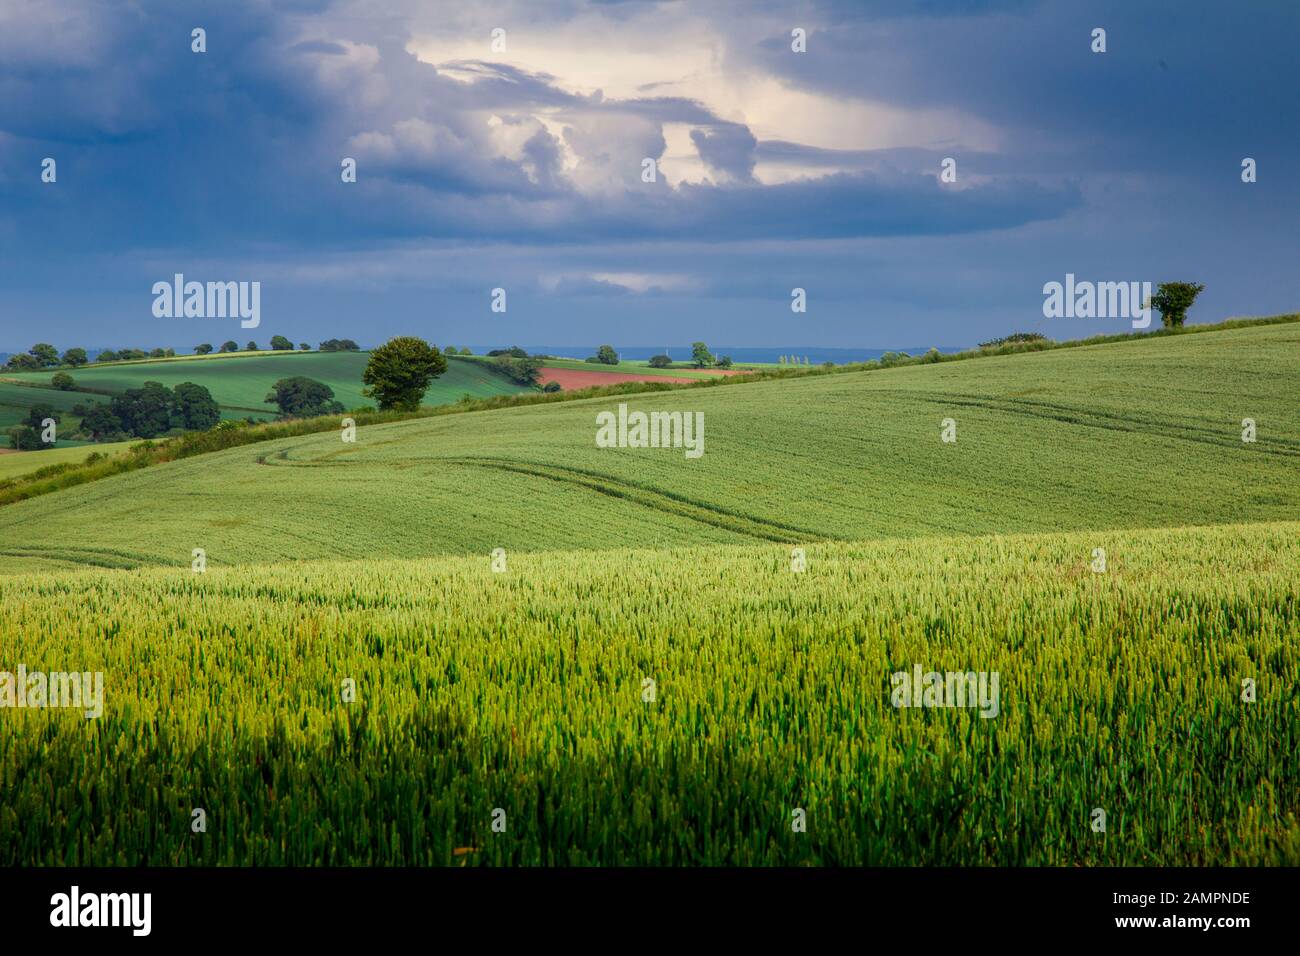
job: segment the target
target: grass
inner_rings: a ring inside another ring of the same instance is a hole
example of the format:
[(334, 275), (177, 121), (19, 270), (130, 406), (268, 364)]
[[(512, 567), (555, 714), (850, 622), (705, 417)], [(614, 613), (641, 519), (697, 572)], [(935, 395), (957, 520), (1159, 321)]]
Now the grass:
[[(159, 570), (24, 576), (8, 580), (0, 597), (5, 669), (103, 671), (105, 716), (91, 722), (68, 710), (7, 710), (0, 726), (0, 864), (557, 864), (1218, 865), (1300, 862), (1300, 578), (1300, 523), (1194, 529), (819, 544), (808, 548), (806, 573), (792, 574), (787, 546), (509, 554), (506, 572), (492, 573), (487, 555), (462, 558)], [(999, 715), (988, 720), (967, 709), (896, 709), (890, 705), (891, 673), (923, 669), (999, 672)], [(1094, 546), (1110, 554), (1105, 575), (1087, 569)], [(190, 832), (193, 807), (206, 810), (208, 833)], [(1089, 827), (1093, 807), (1108, 814), (1104, 835)], [(792, 809), (806, 811), (807, 833), (792, 832)], [(1242, 702), (1242, 679), (1256, 681), (1257, 701)], [(506, 832), (491, 831), (493, 808), (506, 811)], [(342, 702), (344, 680), (355, 680), (356, 702)]]
[[(1272, 325), (931, 365), (698, 386), (622, 396), (632, 409), (704, 412), (705, 455), (689, 461), (680, 449), (596, 448), (595, 413), (617, 407), (613, 396), (364, 426), (355, 444), (342, 444), (335, 421), (328, 432), (288, 437), (160, 465), (0, 508), (0, 573), (44, 561), (64, 567), (110, 552), (131, 564), (186, 564), (192, 547), (205, 547), (215, 564), (334, 558), (413, 557), (444, 553), (651, 546), (1102, 529), (1290, 519), (1300, 511), (1300, 424), (1293, 415), (1300, 336), (1291, 325)], [(1258, 423), (1259, 442), (1241, 442), (1241, 421), (1249, 416)], [(940, 442), (941, 421), (957, 420), (958, 443)]]
[(79, 463), (84, 461), (91, 453), (110, 457), (126, 451), (136, 444), (135, 440), (115, 443), (102, 443), (89, 446), (81, 445), (69, 447), (59, 445), (52, 449), (0, 455), (0, 482), (29, 475), (33, 472), (52, 466)]

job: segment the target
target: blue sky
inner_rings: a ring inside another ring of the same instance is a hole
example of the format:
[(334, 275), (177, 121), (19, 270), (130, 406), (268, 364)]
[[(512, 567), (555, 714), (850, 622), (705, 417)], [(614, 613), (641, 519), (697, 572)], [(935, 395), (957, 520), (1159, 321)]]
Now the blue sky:
[[(0, 0), (0, 350), (54, 345), (189, 347), (200, 341), (353, 338), (370, 345), (396, 334), (417, 334), (438, 343), (577, 343), (862, 347), (960, 346), (1021, 329), (1064, 338), (1128, 329), (1126, 319), (1044, 319), (1042, 285), (1070, 274), (1099, 281), (1191, 279), (1207, 284), (1192, 321), (1300, 308), (1300, 125), (1294, 79), (1300, 5), (1278, 2), (1035, 2), (1031, 0), (820, 0), (409, 2), (401, 0), (184, 3)], [(234, 320), (154, 317), (150, 287), (180, 271), (188, 280), (261, 282), (262, 324), (250, 333)], [(790, 311), (791, 288), (807, 290), (808, 312)], [(507, 312), (490, 311), (491, 289), (507, 289)], [(1257, 160), (1258, 182), (1241, 182), (1242, 158)], [(341, 182), (342, 158), (357, 160), (357, 183)], [(943, 158), (956, 159), (957, 182), (939, 182)], [(207, 53), (191, 52), (192, 28), (206, 30)], [(57, 160), (57, 182), (41, 182), (43, 158)], [(1094, 27), (1106, 29), (1106, 53), (1090, 51)], [(806, 30), (807, 52), (791, 50), (792, 29)], [(657, 161), (657, 181), (642, 182), (643, 159)]]

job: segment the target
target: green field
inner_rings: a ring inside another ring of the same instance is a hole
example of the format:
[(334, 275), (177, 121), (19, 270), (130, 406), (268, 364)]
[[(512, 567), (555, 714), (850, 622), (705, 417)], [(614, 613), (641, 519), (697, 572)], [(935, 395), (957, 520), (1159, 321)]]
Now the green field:
[(51, 465), (84, 461), (87, 456), (94, 453), (110, 456), (126, 450), (137, 443), (133, 440), (113, 443), (82, 444), (70, 445), (60, 444), (53, 449), (7, 454), (0, 454), (0, 481), (17, 477)]
[[(1300, 324), (1279, 324), (928, 365), (745, 382), (366, 425), (349, 445), (335, 431), (268, 441), (161, 464), (0, 507), (0, 669), (103, 671), (105, 715), (92, 721), (66, 710), (0, 710), (0, 863), (1185, 865), (1300, 864), (1300, 420)], [(704, 413), (706, 451), (595, 447), (596, 415), (622, 402), (634, 410)], [(999, 674), (998, 715), (985, 719), (970, 709), (891, 707), (891, 675), (914, 669)], [(208, 833), (189, 831), (194, 807), (208, 812)], [(206, 550), (207, 573), (191, 570), (193, 548)], [(956, 420), (957, 442), (940, 441), (943, 420)], [(1244, 418), (1256, 422), (1258, 441), (1242, 442)], [(794, 810), (806, 813), (806, 833), (791, 830)], [(492, 831), (494, 808), (505, 811), (506, 831)]]
[[(222, 409), (223, 417), (270, 419), (277, 414), (275, 407), (263, 401), (278, 379), (300, 375), (327, 383), (334, 391), (336, 399), (349, 409), (374, 403), (362, 395), (362, 375), (369, 357), (367, 352), (281, 352), (272, 354), (197, 357), (96, 365), (69, 371), (78, 386), (115, 393), (139, 387), (146, 381), (157, 381), (170, 388), (182, 382), (193, 382), (207, 387)], [(511, 394), (527, 390), (472, 363), (451, 360), (446, 373), (433, 382), (423, 400), (429, 406), (454, 402), (466, 394), (476, 397)], [(3, 373), (1, 377), (15, 381), (48, 383), (52, 373), (46, 372)], [(101, 400), (98, 396), (74, 393), (71, 403)], [(4, 406), (6, 393), (0, 392), (0, 408)]]
[[(808, 548), (806, 572), (793, 574), (786, 546), (513, 554), (500, 574), (483, 557), (264, 566), (193, 573), (185, 569), (19, 576), (0, 591), (0, 631), (12, 635), (5, 656), (32, 669), (103, 671), (106, 691), (100, 720), (67, 711), (0, 711), (0, 863), (83, 864), (952, 864), (1155, 864), (1300, 863), (1300, 708), (1296, 636), (1300, 631), (1300, 523), (1187, 530), (825, 544)], [(914, 668), (999, 673), (998, 716), (986, 719), (971, 710), (891, 707), (891, 674)], [(1094, 575), (1087, 564), (1098, 541), (1110, 549), (1108, 572)], [(208, 833), (191, 833), (191, 809), (205, 809)], [(1090, 828), (1094, 808), (1107, 813), (1105, 834)], [(1257, 682), (1255, 703), (1240, 700), (1245, 678)], [(806, 833), (791, 831), (795, 808), (806, 813)], [(491, 830), (494, 808), (505, 810), (505, 833)], [(345, 680), (355, 681), (355, 700), (342, 702)]]
[[(77, 404), (86, 404), (97, 399), (82, 393), (21, 385), (0, 378), (0, 447), (8, 447), (3, 434), (10, 427), (26, 421), (31, 410), (36, 405), (50, 405), (63, 414)], [(41, 380), (48, 383), (49, 374)]]
[[(704, 412), (705, 454), (691, 461), (680, 449), (596, 448), (595, 415), (619, 400), (604, 398), (371, 426), (346, 445), (335, 432), (258, 444), (179, 461), (0, 509), (0, 571), (97, 559), (114, 565), (187, 564), (192, 547), (204, 547), (216, 565), (327, 558), (414, 557), (444, 553), (653, 546), (1098, 529), (1293, 519), (1300, 511), (1300, 424), (1293, 412), (1300, 359), (1300, 325), (1279, 325), (1039, 353), (628, 396), (630, 409)], [(1240, 421), (1257, 421), (1260, 441), (1243, 445)], [(957, 443), (940, 442), (941, 421), (957, 420)], [(39, 542), (20, 529), (40, 527)]]

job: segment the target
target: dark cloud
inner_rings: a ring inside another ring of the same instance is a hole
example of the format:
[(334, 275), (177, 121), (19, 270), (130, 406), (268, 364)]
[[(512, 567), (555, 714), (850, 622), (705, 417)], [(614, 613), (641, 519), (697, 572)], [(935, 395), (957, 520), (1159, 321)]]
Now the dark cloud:
[[(618, 29), (645, 29), (646, 14), (690, 16), (716, 32), (719, 64), (736, 75), (773, 77), (855, 117), (866, 103), (987, 124), (990, 141), (976, 150), (955, 133), (890, 149), (840, 149), (760, 136), (741, 110), (725, 115), (688, 96), (655, 94), (691, 88), (670, 70), (629, 98), (573, 92), (565, 78), (486, 58), (427, 64), (408, 49), (425, 4), (231, 2), (196, 10), (158, 2), (88, 4), (51, 0), (0, 8), (0, 314), (39, 315), (54, 328), (73, 328), (108, 309), (135, 316), (135, 287), (188, 262), (251, 264), (291, 277), (325, 260), (400, 315), (405, 301), (416, 315), (429, 288), (404, 300), (400, 278), (348, 266), (412, 246), (487, 250), (436, 276), (473, 311), (477, 287), (491, 288), (505, 271), (538, 292), (533, 314), (567, 323), (566, 298), (618, 298), (633, 316), (647, 298), (603, 280), (566, 278), (540, 288), (536, 276), (664, 272), (693, 279), (673, 288), (683, 326), (733, 314), (718, 303), (754, 294), (780, 305), (782, 282), (815, 286), (826, 331), (876, 342), (852, 308), (872, 317), (926, 314), (948, 343), (1006, 330), (1003, 315), (1029, 308), (1045, 280), (1088, 268), (1120, 280), (1172, 271), (1209, 283), (1204, 303), (1236, 313), (1292, 305), (1300, 196), (1290, 187), (1300, 131), (1292, 80), (1300, 7), (1262, 2), (1076, 5), (985, 0), (785, 3), (768, 0), (703, 4), (512, 2), (501, 6), (516, 39), (596, 15)], [(668, 125), (683, 127), (713, 183), (641, 182), (642, 161), (666, 157)], [(349, 299), (302, 284), (278, 307), (319, 317)], [(938, 161), (956, 155), (962, 178), (955, 189), (937, 182)], [(1245, 188), (1236, 173), (1244, 155), (1260, 160), (1260, 183)], [(809, 53), (791, 54), (788, 30), (794, 21), (810, 30)], [(1108, 29), (1108, 53), (1090, 54), (1087, 34), (1098, 24)], [(190, 52), (190, 30), (199, 22), (208, 32), (208, 53)], [(39, 182), (42, 158), (58, 159), (58, 185)], [(342, 157), (358, 159), (359, 182), (340, 182)], [(766, 163), (799, 176), (789, 183), (764, 181)], [(0, 349), (28, 339), (6, 328)], [(485, 13), (455, 5), (444, 19)]]

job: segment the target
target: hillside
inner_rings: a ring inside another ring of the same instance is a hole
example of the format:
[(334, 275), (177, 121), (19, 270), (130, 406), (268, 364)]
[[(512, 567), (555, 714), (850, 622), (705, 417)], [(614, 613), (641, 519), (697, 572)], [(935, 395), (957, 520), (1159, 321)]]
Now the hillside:
[[(1290, 519), (1300, 510), (1300, 425), (1293, 412), (1300, 379), (1300, 326), (1274, 325), (941, 364), (629, 396), (630, 409), (704, 412), (705, 455), (689, 460), (681, 449), (596, 448), (596, 414), (619, 404), (608, 398), (371, 426), (350, 446), (331, 433), (259, 444), (163, 465), (0, 508), (0, 571), (85, 564), (188, 566), (192, 547), (204, 547), (214, 565), (324, 558), (412, 557), (445, 553), (654, 546), (1148, 527)], [(1258, 443), (1241, 442), (1241, 421), (1249, 416), (1259, 424)], [(941, 420), (956, 419), (958, 442), (940, 442)]]
[[(374, 403), (362, 395), (362, 376), (369, 357), (367, 352), (303, 352), (288, 353), (193, 357), (96, 365), (70, 371), (78, 386), (116, 394), (154, 380), (171, 388), (182, 382), (193, 382), (207, 387), (227, 418), (273, 418), (277, 410), (263, 401), (278, 379), (300, 375), (327, 383), (346, 409)], [(454, 402), (466, 394), (477, 397), (518, 393), (527, 390), (471, 362), (451, 360), (445, 373), (433, 382), (423, 401), (431, 406)], [(13, 422), (5, 420), (6, 410), (12, 418), (20, 403), (52, 402), (60, 408), (104, 399), (99, 395), (43, 389), (31, 389), (3, 381), (48, 384), (52, 372), (0, 373), (0, 427)]]

